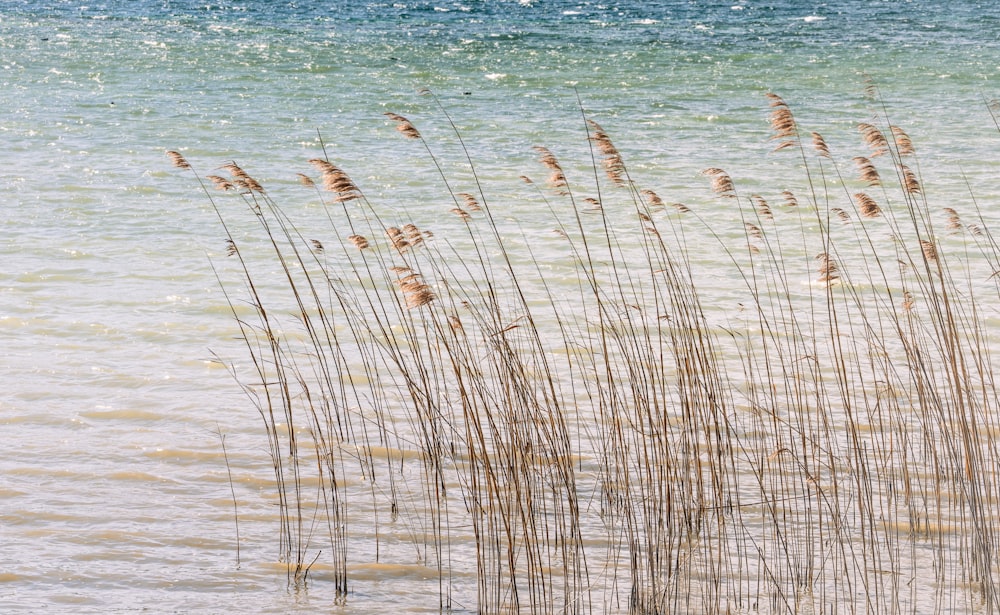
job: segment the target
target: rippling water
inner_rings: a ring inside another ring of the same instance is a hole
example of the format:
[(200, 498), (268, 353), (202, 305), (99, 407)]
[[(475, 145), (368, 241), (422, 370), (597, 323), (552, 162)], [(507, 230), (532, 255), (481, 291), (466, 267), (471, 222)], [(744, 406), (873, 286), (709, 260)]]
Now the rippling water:
[[(688, 202), (709, 219), (732, 219), (711, 196), (701, 168), (720, 165), (751, 193), (784, 178), (790, 163), (769, 158), (766, 91), (781, 93), (805, 125), (822, 132), (847, 161), (859, 148), (855, 125), (872, 114), (863, 92), (868, 78), (878, 84), (892, 117), (920, 147), (930, 197), (968, 205), (966, 178), (992, 218), (998, 135), (985, 105), (1000, 92), (1000, 6), (991, 2), (620, 1), (346, 2), (2, 1), (0, 5), (0, 255), (0, 357), (4, 386), (0, 396), (0, 610), (31, 612), (312, 612), (333, 610), (320, 563), (309, 591), (289, 591), (273, 535), (277, 523), (267, 445), (256, 412), (214, 355), (240, 363), (244, 352), (210, 263), (226, 251), (218, 223), (192, 177), (171, 168), (163, 150), (177, 149), (204, 172), (235, 159), (272, 190), (295, 192), (296, 175), (325, 148), (377, 202), (424, 227), (446, 224), (423, 153), (403, 144), (382, 113), (404, 113), (439, 147), (457, 174), (463, 161), (442, 112), (418, 88), (433, 89), (463, 133), (486, 183), (528, 231), (547, 231), (551, 222), (507, 188), (521, 173), (544, 176), (530, 147), (541, 144), (563, 153), (569, 171), (585, 173), (588, 159), (579, 105), (604, 126), (623, 152), (633, 175), (672, 201)], [(432, 573), (415, 560), (377, 563), (361, 537), (346, 612), (437, 610)], [(239, 503), (241, 549), (237, 566), (236, 534), (222, 433)], [(308, 200), (288, 198), (306, 220), (317, 213)], [(718, 288), (739, 283), (722, 269)]]

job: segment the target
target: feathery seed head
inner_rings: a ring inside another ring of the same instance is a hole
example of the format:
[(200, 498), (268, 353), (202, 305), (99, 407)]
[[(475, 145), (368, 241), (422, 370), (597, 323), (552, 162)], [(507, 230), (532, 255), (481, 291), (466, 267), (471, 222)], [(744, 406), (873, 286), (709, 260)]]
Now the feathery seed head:
[(420, 139), (421, 137), (419, 132), (408, 119), (402, 116), (394, 113), (385, 113), (384, 115), (395, 122), (397, 131), (398, 131), (406, 137), (412, 139)]
[(704, 169), (701, 173), (711, 178), (713, 191), (719, 196), (725, 198), (735, 198), (736, 194), (734, 185), (729, 175), (721, 169), (715, 167)]
[(904, 189), (908, 194), (913, 195), (921, 193), (922, 189), (915, 173), (907, 165), (901, 165), (901, 169), (903, 177), (903, 185)]
[(888, 143), (885, 137), (879, 129), (870, 123), (859, 123), (858, 128), (865, 142), (869, 147), (871, 151), (870, 157), (875, 157), (883, 155), (888, 152)]
[(872, 218), (880, 215), (881, 211), (876, 201), (866, 193), (860, 192), (854, 195), (861, 215), (867, 218)]
[(910, 156), (915, 154), (915, 150), (911, 140), (907, 134), (902, 129), (897, 126), (889, 126), (894, 139), (898, 155), (901, 156)]
[(171, 159), (172, 163), (176, 168), (185, 169), (191, 169), (190, 164), (186, 160), (183, 155), (176, 151), (170, 150), (164, 153)]
[(925, 258), (929, 261), (936, 261), (938, 257), (937, 249), (934, 243), (928, 240), (924, 240), (920, 240), (921, 249)]
[(224, 191), (235, 190), (236, 186), (228, 180), (220, 176), (216, 175), (209, 175), (205, 178), (212, 182), (213, 185), (216, 189)]
[(870, 159), (862, 156), (852, 158), (857, 167), (860, 179), (866, 183), (869, 187), (880, 186), (881, 182), (879, 174)]

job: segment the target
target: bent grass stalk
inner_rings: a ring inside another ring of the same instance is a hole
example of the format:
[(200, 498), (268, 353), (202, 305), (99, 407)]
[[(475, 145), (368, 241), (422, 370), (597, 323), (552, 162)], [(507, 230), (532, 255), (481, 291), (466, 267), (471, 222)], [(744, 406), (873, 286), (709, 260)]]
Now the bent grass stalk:
[[(350, 600), (350, 566), (360, 558), (418, 564), (434, 572), (438, 609), (497, 613), (943, 612), (957, 609), (1000, 614), (996, 566), (1000, 509), (997, 390), (991, 360), (996, 334), (987, 321), (983, 303), (1000, 296), (1000, 252), (978, 203), (968, 226), (954, 207), (936, 208), (924, 189), (915, 144), (891, 119), (875, 92), (875, 118), (859, 124), (860, 148), (840, 161), (821, 134), (804, 132), (784, 99), (769, 95), (774, 157), (795, 154), (801, 175), (797, 193), (778, 186), (783, 204), (740, 192), (739, 182), (719, 167), (704, 171), (718, 204), (666, 206), (656, 192), (638, 184), (608, 131), (583, 112), (581, 133), (592, 150), (579, 181), (546, 146), (535, 148), (549, 180), (543, 185), (523, 176), (524, 196), (551, 216), (560, 264), (545, 263), (531, 231), (503, 219), (462, 132), (437, 97), (432, 100), (456, 140), (463, 171), (450, 176), (448, 146), (432, 144), (406, 116), (385, 114), (403, 137), (422, 146), (460, 231), (453, 237), (423, 229), (374, 202), (325, 152), (308, 162), (320, 178), (297, 174), (319, 199), (330, 227), (302, 229), (266, 188), (233, 162), (207, 180), (244, 205), (243, 214), (221, 203), (196, 174), (222, 226), (231, 265), (215, 265), (251, 362), (250, 372), (230, 366), (262, 419), (271, 455), (280, 520), (278, 547), (292, 583), (303, 585), (324, 551), (317, 536), (326, 533), (328, 578), (338, 599)], [(724, 309), (704, 281), (712, 272), (694, 258), (699, 243), (717, 246), (714, 266), (743, 283), (736, 311)], [(258, 234), (238, 241), (231, 229), (255, 223)], [(192, 169), (180, 153), (168, 152), (176, 167)], [(347, 546), (352, 540), (374, 544), (359, 552)], [(474, 590), (461, 572), (475, 568)], [(721, 207), (733, 215), (706, 219)]]

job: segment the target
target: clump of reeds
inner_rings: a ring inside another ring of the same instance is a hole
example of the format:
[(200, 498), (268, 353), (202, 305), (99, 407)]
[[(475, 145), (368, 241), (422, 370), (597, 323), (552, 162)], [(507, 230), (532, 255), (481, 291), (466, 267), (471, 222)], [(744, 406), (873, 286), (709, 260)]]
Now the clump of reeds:
[[(548, 179), (543, 186), (524, 176), (525, 194), (551, 215), (567, 266), (547, 265), (497, 217), (455, 123), (439, 104), (471, 175), (450, 178), (433, 147), (407, 117), (385, 114), (399, 132), (422, 146), (454, 213), (461, 220), (456, 236), (445, 239), (373, 203), (343, 169), (322, 156), (306, 161), (320, 177), (298, 176), (322, 203), (331, 225), (302, 232), (290, 210), (234, 162), (220, 167), (230, 174), (206, 176), (213, 186), (246, 205), (267, 251), (230, 233), (240, 215), (216, 206), (231, 266), (220, 272), (253, 369), (235, 371), (262, 420), (271, 453), (281, 520), (279, 548), (294, 583), (302, 582), (322, 550), (332, 563), (334, 591), (349, 595), (348, 560), (371, 557), (399, 562), (411, 557), (435, 571), (437, 606), (444, 611), (461, 603), (483, 613), (697, 612), (868, 613), (952, 611), (975, 603), (979, 612), (1000, 613), (996, 568), (1000, 522), (1000, 450), (994, 445), (1000, 411), (992, 366), (994, 337), (983, 308), (1000, 294), (1000, 252), (977, 208), (964, 225), (954, 202), (939, 208), (921, 185), (913, 142), (884, 115), (858, 125), (865, 154), (847, 153), (857, 174), (841, 175), (838, 154), (814, 131), (811, 150), (801, 144), (799, 122), (783, 99), (769, 94), (774, 156), (796, 151), (800, 179), (775, 188), (774, 208), (761, 193), (743, 197), (733, 176), (714, 166), (702, 172), (734, 216), (705, 223), (713, 203), (666, 205), (656, 191), (641, 187), (608, 133), (589, 117), (580, 131), (594, 150), (592, 173), (576, 180), (544, 145), (535, 148)], [(721, 305), (710, 282), (720, 272), (742, 283), (740, 302)], [(688, 258), (699, 242), (720, 257), (707, 269)], [(374, 549), (354, 554), (346, 546), (353, 536), (374, 536)], [(474, 582), (456, 574), (466, 561), (475, 561)], [(178, 152), (167, 152), (177, 168), (192, 169)], [(943, 214), (948, 240), (936, 234), (934, 221)], [(403, 535), (414, 555), (391, 548)], [(264, 263), (277, 263), (278, 279), (269, 278)]]

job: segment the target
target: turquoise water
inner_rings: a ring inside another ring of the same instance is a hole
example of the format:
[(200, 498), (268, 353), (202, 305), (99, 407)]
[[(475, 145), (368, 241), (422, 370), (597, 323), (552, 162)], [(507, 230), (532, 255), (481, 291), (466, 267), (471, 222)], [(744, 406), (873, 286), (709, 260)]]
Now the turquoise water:
[[(325, 149), (385, 210), (422, 227), (453, 225), (423, 153), (398, 137), (384, 112), (405, 114), (438, 147), (448, 168), (461, 177), (464, 161), (443, 113), (419, 88), (431, 88), (460, 129), (487, 187), (528, 233), (548, 232), (552, 223), (535, 205), (517, 200), (517, 175), (545, 176), (531, 147), (542, 144), (559, 153), (568, 172), (586, 176), (589, 161), (579, 107), (608, 130), (637, 179), (671, 201), (686, 202), (724, 231), (735, 216), (713, 199), (701, 169), (722, 166), (749, 192), (780, 193), (795, 165), (770, 153), (766, 92), (781, 93), (808, 130), (819, 130), (845, 163), (864, 151), (855, 127), (875, 110), (864, 88), (877, 83), (890, 115), (917, 143), (928, 197), (957, 208), (970, 207), (968, 181), (990, 220), (995, 216), (998, 134), (986, 105), (1000, 93), (1000, 6), (990, 2), (477, 2), (164, 2), (0, 2), (0, 330), (3, 389), (0, 393), (0, 610), (7, 612), (348, 612), (437, 610), (436, 585), (428, 592), (427, 571), (404, 554), (380, 569), (361, 538), (347, 606), (333, 607), (327, 581), (319, 571), (308, 591), (288, 591), (272, 535), (278, 520), (269, 493), (271, 469), (256, 413), (214, 354), (239, 363), (243, 349), (210, 263), (225, 254), (224, 235), (193, 177), (171, 167), (164, 150), (180, 150), (203, 175), (234, 159), (274, 192), (297, 196), (296, 175)], [(239, 566), (229, 482), (219, 432), (224, 433), (241, 512)], [(287, 197), (306, 220), (318, 214), (308, 195)], [(721, 268), (711, 284), (724, 291), (740, 282)], [(458, 611), (475, 609), (467, 595)]]

